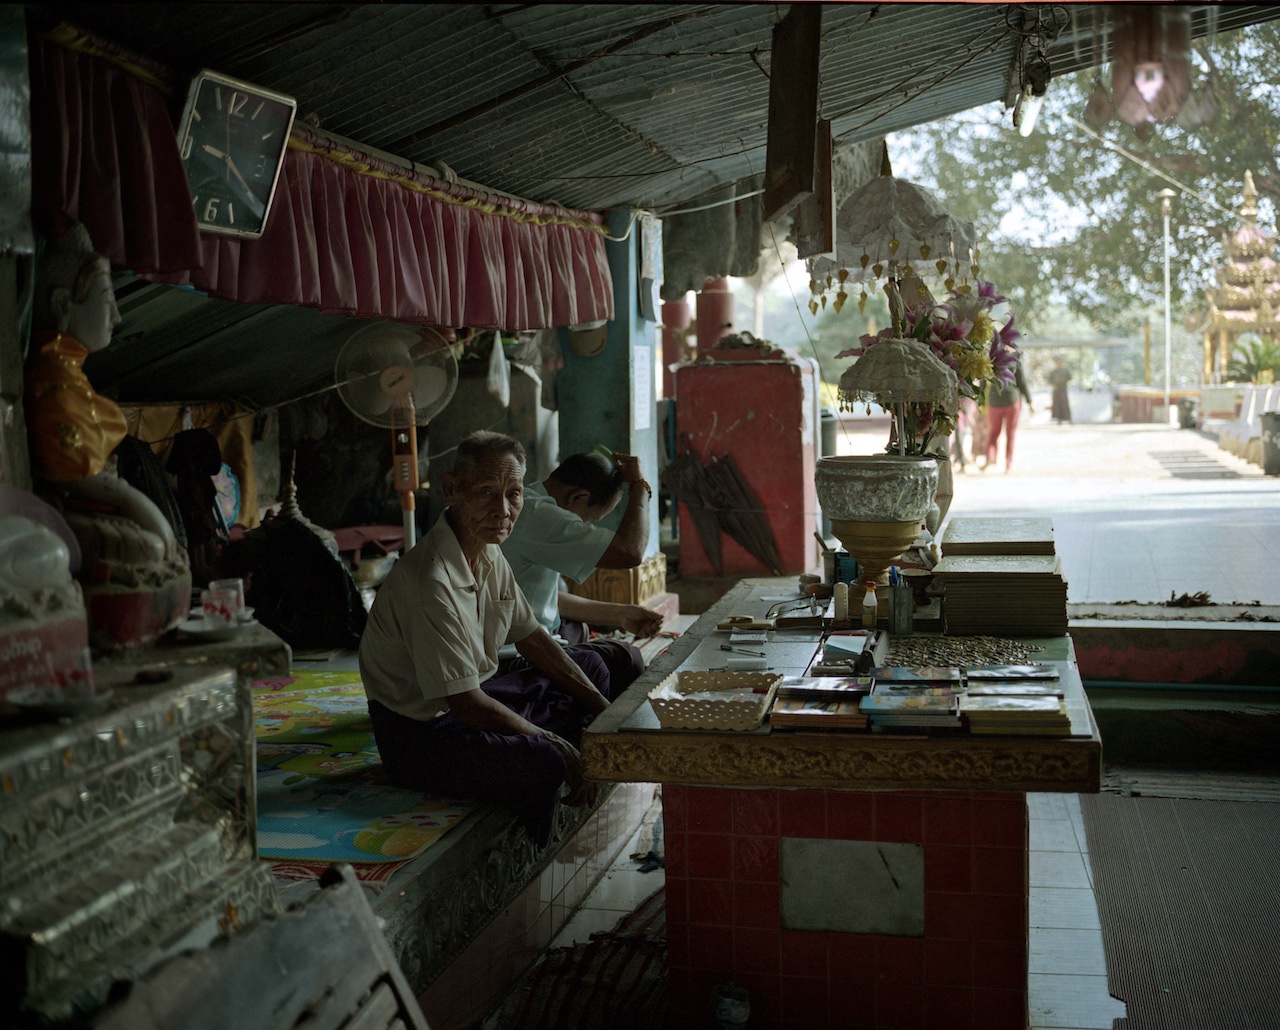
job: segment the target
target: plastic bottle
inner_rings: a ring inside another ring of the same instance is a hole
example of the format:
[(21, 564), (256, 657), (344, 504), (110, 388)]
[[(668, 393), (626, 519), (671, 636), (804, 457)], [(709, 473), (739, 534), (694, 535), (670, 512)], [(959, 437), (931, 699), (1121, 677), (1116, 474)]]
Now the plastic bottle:
[(878, 614), (878, 608), (874, 581), (867, 581), (866, 590), (863, 601), (862, 612), (862, 626), (866, 629), (876, 629)]

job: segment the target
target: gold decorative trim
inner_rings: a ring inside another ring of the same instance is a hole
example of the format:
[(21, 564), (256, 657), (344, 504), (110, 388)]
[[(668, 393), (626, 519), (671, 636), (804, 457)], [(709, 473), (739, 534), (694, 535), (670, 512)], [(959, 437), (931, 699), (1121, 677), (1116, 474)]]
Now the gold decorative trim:
[(288, 141), (290, 150), (314, 154), (340, 165), (355, 174), (391, 182), (442, 203), (471, 208), (484, 214), (536, 225), (558, 225), (603, 236), (608, 234), (607, 227), (567, 208), (556, 209), (526, 201), (508, 202), (497, 194), (479, 192), (466, 188), (464, 195), (458, 195), (462, 188), (453, 188), (430, 177), (402, 169), (361, 152), (309, 132), (295, 123)]
[(715, 734), (687, 733), (676, 738), (652, 733), (621, 734), (604, 738), (586, 733), (582, 750), (587, 776), (598, 780), (684, 783), (744, 787), (954, 790), (986, 790), (1096, 792), (1099, 781), (1101, 747), (1093, 741), (1080, 741), (1078, 747), (1056, 739), (1043, 749), (1034, 744), (1012, 748), (1007, 740), (946, 742), (944, 747), (932, 746), (938, 743), (905, 736), (901, 742), (878, 740), (872, 743), (827, 735), (798, 734), (768, 738), (731, 739)]

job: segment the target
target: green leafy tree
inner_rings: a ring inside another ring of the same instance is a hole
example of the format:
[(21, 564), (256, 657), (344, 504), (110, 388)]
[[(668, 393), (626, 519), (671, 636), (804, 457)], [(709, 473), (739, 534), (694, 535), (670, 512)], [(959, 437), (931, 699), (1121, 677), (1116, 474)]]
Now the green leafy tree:
[(1244, 336), (1238, 340), (1229, 365), (1229, 376), (1236, 382), (1260, 382), (1269, 375), (1271, 382), (1280, 375), (1280, 345), (1276, 341), (1254, 336)]
[[(1222, 236), (1236, 227), (1245, 171), (1251, 171), (1260, 196), (1259, 223), (1273, 223), (1280, 189), (1280, 23), (1271, 21), (1195, 43), (1193, 88), (1198, 98), (1216, 97), (1221, 110), (1207, 126), (1185, 130), (1174, 121), (1155, 123), (1144, 142), (1133, 129), (1113, 117), (1094, 137), (1081, 120), (1096, 75), (1092, 71), (1052, 79), (1036, 131), (1026, 139), (1012, 129), (1010, 114), (1000, 105), (989, 105), (891, 138), (894, 171), (909, 164), (919, 170), (917, 181), (934, 189), (951, 212), (974, 221), (980, 233), (982, 278), (993, 280), (1013, 301), (1022, 326), (1035, 331), (1055, 298), (1102, 330), (1132, 332), (1149, 311), (1163, 307), (1163, 224), (1158, 192), (1176, 182), (1170, 228), (1173, 305), (1198, 321), (1204, 309), (1204, 292), (1223, 260)], [(1109, 86), (1109, 68), (1099, 76)]]

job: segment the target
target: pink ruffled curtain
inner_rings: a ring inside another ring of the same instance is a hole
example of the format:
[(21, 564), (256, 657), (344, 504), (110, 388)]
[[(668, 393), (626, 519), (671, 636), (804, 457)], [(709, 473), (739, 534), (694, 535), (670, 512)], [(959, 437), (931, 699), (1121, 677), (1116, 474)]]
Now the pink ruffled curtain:
[(175, 137), (174, 96), (162, 78), (147, 78), (105, 55), (32, 37), (33, 139), (38, 208), (52, 232), (83, 220), (98, 248), (116, 265), (162, 281), (188, 283), (217, 297), (251, 303), (304, 305), (336, 313), (439, 325), (531, 329), (611, 319), (613, 294), (600, 216), (493, 197), (423, 177), (338, 147), (301, 127), (295, 128), (265, 233), (258, 241), (244, 241), (197, 232)]
[(108, 57), (72, 50), (34, 33), (29, 38), (33, 180), (33, 212), (39, 230), (57, 236), (76, 221), (84, 222), (97, 249), (115, 265), (141, 272), (169, 272), (190, 268), (200, 261), (200, 240), (179, 155), (170, 105), (173, 87), (159, 79), (160, 69), (140, 66), (129, 72)]

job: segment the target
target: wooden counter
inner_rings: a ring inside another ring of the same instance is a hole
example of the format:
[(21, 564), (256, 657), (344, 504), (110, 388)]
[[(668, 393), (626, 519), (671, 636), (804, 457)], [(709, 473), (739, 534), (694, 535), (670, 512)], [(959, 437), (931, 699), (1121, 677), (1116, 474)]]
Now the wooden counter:
[[(737, 786), (820, 787), (855, 789), (928, 789), (1096, 792), (1100, 783), (1101, 741), (1080, 680), (1069, 637), (1030, 640), (1042, 649), (1033, 660), (1057, 665), (1073, 726), (1073, 736), (1065, 738), (936, 736), (893, 733), (786, 731), (743, 733), (662, 730), (647, 699), (648, 692), (675, 669), (706, 669), (727, 656), (718, 647), (729, 635), (716, 629), (718, 622), (733, 614), (764, 615), (776, 597), (795, 596), (794, 578), (745, 580), (731, 590), (646, 670), (636, 683), (585, 731), (582, 752), (588, 776), (598, 780)], [(821, 629), (775, 629), (766, 648), (777, 672), (802, 676), (820, 645)]]
[[(945, 736), (844, 731), (705, 732), (661, 729), (646, 695), (670, 673), (723, 667), (730, 656), (719, 648), (729, 637), (716, 626), (730, 615), (764, 616), (779, 599), (797, 595), (795, 579), (744, 580), (712, 608), (585, 732), (582, 752), (589, 777), (662, 783), (666, 874), (667, 966), (672, 1026), (703, 1026), (718, 985), (733, 984), (748, 990), (752, 1025), (760, 1030), (845, 1030), (849, 1027), (948, 1030), (1026, 1030), (1027, 1018), (1029, 855), (1027, 791), (1097, 792), (1100, 780), (1101, 742), (1076, 669), (1068, 636), (1029, 642), (1041, 647), (1030, 659), (1057, 664), (1072, 723), (1072, 736), (1060, 738)], [(775, 672), (802, 676), (820, 647), (822, 628), (773, 630), (764, 648)]]

